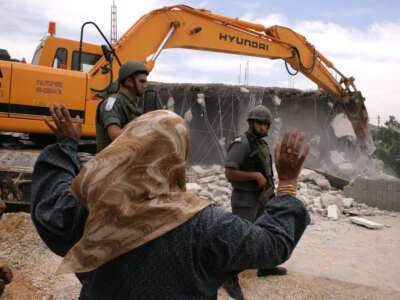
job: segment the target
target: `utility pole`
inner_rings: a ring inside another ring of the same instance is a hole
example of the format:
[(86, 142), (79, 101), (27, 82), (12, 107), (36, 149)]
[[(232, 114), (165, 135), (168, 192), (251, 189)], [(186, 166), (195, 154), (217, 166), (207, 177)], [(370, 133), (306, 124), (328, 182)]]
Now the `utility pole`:
[(293, 76), (289, 74), (288, 75), (288, 88), (294, 88), (294, 76)]
[(244, 85), (248, 85), (249, 83), (249, 61), (247, 61), (246, 64), (244, 76)]
[(241, 82), (241, 64), (240, 62), (239, 69), (239, 73), (238, 80), (239, 78), (238, 83), (240, 86)]
[(111, 19), (110, 34), (110, 38), (111, 44), (115, 43), (117, 39), (117, 7), (114, 2), (114, 0), (113, 1), (113, 3), (111, 7)]

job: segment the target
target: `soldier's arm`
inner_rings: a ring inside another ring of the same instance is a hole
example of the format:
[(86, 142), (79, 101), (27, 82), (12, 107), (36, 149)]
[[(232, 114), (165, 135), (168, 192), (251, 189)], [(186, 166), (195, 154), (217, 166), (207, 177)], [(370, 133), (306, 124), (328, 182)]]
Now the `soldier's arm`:
[(106, 101), (102, 103), (103, 107), (101, 109), (100, 121), (107, 130), (108, 135), (111, 140), (115, 140), (122, 132), (122, 124), (121, 117), (122, 113), (118, 102), (115, 97), (109, 97)]
[(113, 124), (107, 127), (107, 133), (110, 139), (113, 141), (121, 134), (122, 130), (122, 128), (117, 125)]
[(256, 180), (260, 188), (264, 188), (266, 185), (267, 181), (265, 177), (259, 172), (255, 172), (243, 171), (231, 168), (226, 167), (225, 170), (225, 175), (229, 182), (230, 181), (249, 181)]

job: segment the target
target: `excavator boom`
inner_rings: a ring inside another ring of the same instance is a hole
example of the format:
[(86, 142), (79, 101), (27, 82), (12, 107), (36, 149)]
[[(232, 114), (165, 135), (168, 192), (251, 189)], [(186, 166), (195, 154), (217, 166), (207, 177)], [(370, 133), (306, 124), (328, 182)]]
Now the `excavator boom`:
[[(368, 128), (368, 116), (361, 93), (356, 89), (353, 77), (345, 77), (329, 60), (316, 50), (314, 46), (307, 41), (305, 37), (286, 27), (278, 26), (266, 27), (262, 25), (219, 15), (203, 9), (195, 9), (182, 5), (175, 5), (152, 11), (139, 19), (113, 46), (115, 52), (119, 59), (111, 61), (111, 74), (117, 74), (119, 67), (119, 62), (134, 59), (145, 61), (148, 67), (152, 71), (156, 60), (162, 50), (170, 48), (182, 48), (245, 55), (271, 59), (281, 59), (296, 72), (300, 72), (314, 82), (317, 86), (333, 96), (336, 101), (344, 104), (347, 115), (352, 124), (359, 141), (369, 152), (373, 152), (373, 146), (369, 137)], [(104, 74), (105, 65), (110, 64), (103, 56), (89, 73), (90, 86), (93, 93), (103, 90), (105, 86), (116, 78), (109, 78), (110, 74)]]

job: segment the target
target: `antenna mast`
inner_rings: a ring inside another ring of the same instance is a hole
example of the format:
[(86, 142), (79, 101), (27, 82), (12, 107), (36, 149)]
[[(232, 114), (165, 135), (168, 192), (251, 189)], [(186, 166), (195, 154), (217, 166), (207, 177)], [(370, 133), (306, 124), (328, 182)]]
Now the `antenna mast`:
[(110, 38), (111, 44), (115, 43), (117, 39), (117, 7), (114, 2), (114, 0), (113, 1), (113, 3), (111, 7), (111, 23)]

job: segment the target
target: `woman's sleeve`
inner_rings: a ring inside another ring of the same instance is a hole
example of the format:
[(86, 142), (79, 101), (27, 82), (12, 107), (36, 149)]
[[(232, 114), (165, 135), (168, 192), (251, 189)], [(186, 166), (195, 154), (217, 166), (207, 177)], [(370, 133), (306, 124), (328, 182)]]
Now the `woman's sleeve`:
[(31, 216), (34, 224), (38, 232), (42, 239), (51, 250), (58, 255), (64, 256), (73, 245), (81, 238), (84, 226), (87, 216), (87, 209), (74, 198), (68, 191), (73, 180), (78, 173), (80, 168), (77, 158), (77, 151), (78, 145), (74, 140), (67, 138), (62, 138), (55, 144), (47, 146), (40, 154), (35, 164), (32, 177), (31, 205)]
[(288, 195), (273, 198), (269, 201), (263, 214), (257, 220), (254, 224), (246, 220), (234, 215), (216, 210), (211, 211), (212, 215), (207, 217), (209, 221), (207, 226), (203, 227), (205, 239), (204, 244), (204, 258), (206, 262), (210, 267), (220, 271), (240, 271), (245, 269), (270, 268), (283, 263), (288, 259), (293, 251), (310, 221), (309, 214), (301, 201)]

